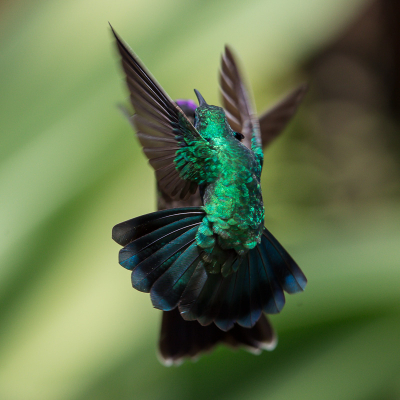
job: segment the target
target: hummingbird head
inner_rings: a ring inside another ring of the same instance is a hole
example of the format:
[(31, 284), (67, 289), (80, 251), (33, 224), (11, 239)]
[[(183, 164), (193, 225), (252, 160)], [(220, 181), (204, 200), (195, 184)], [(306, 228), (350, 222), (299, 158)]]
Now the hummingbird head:
[(229, 135), (231, 136), (234, 134), (227, 121), (223, 108), (216, 106), (212, 105), (208, 105), (199, 91), (195, 89), (195, 93), (199, 102), (199, 107), (196, 108), (195, 113), (195, 125), (196, 129), (200, 132), (203, 137), (208, 140), (216, 138), (225, 138)]

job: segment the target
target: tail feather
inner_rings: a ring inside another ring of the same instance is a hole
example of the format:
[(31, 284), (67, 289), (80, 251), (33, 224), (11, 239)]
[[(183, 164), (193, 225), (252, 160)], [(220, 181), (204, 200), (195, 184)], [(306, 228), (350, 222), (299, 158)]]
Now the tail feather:
[(199, 214), (204, 216), (205, 214), (201, 207), (182, 207), (184, 208), (168, 209), (143, 215), (123, 222), (114, 226), (112, 233), (112, 239), (122, 246), (125, 246), (134, 240), (166, 225), (187, 217), (199, 215)]
[[(203, 271), (195, 271), (198, 273), (194, 274), (187, 288), (183, 294), (179, 305), (179, 309), (183, 318), (189, 320), (198, 319), (201, 324), (206, 326), (209, 322), (208, 319), (208, 315), (206, 312), (213, 297), (220, 284), (222, 279), (220, 274), (211, 274), (207, 275), (203, 265)], [(203, 322), (200, 322), (201, 317)]]
[(176, 308), (181, 296), (197, 265), (200, 261), (200, 257), (201, 253), (196, 243), (193, 242), (178, 258), (168, 270), (157, 279), (151, 288), (150, 294), (152, 303), (154, 307), (165, 311), (169, 311)]
[(291, 294), (299, 292), (304, 290), (307, 284), (307, 280), (303, 273), (296, 263), (282, 246), (268, 230), (264, 227), (262, 241), (262, 245), (268, 253), (274, 270), (274, 275), (276, 279), (287, 293)]
[(223, 277), (219, 273), (214, 279), (207, 282), (207, 286), (203, 296), (201, 304), (197, 304), (200, 309), (201, 316), (197, 319), (200, 324), (204, 326), (210, 325), (213, 321), (214, 310), (218, 305), (218, 294), (220, 289), (223, 282)]
[(244, 259), (240, 258), (236, 265), (240, 265), (240, 269), (237, 270), (233, 275), (231, 282), (229, 286), (229, 291), (227, 292), (226, 301), (228, 303), (228, 307), (226, 307), (226, 314), (224, 308), (221, 309), (219, 314), (216, 319), (216, 323), (222, 330), (225, 325), (226, 330), (231, 329), (236, 321), (236, 314), (238, 309), (240, 305), (240, 298), (237, 293), (240, 293), (242, 285), (242, 280), (239, 271), (241, 271)]
[(228, 275), (224, 281), (223, 285), (226, 286), (225, 292), (223, 297), (221, 301), (221, 306), (219, 310), (218, 316), (214, 320), (215, 324), (223, 331), (227, 331), (233, 328), (235, 321), (233, 317), (234, 313), (232, 301), (235, 291), (237, 282), (237, 274), (236, 273)]
[(136, 267), (132, 270), (132, 283), (133, 287), (140, 291), (149, 292), (153, 283), (161, 276), (194, 241), (197, 230), (197, 225), (196, 225), (160, 249), (143, 261)]
[(191, 305), (192, 307), (200, 295), (202, 291), (204, 286), (209, 278), (205, 269), (204, 263), (202, 260), (196, 267), (194, 272), (185, 289), (181, 297), (179, 306), (179, 310), (183, 318), (191, 320), (192, 315), (189, 314)]
[(210, 351), (219, 343), (224, 344), (236, 349), (243, 348), (251, 352), (258, 354), (263, 350), (272, 350), (276, 345), (277, 340), (276, 335), (268, 319), (263, 315), (258, 321), (252, 329), (246, 329), (237, 325), (227, 332), (221, 330), (215, 325), (202, 326), (196, 321), (186, 321), (182, 319), (177, 309), (163, 313), (160, 339), (159, 342), (159, 352), (162, 362), (166, 365), (179, 365), (186, 358), (196, 359), (202, 353)]
[[(148, 293), (151, 291), (151, 288), (155, 281), (165, 272), (170, 268), (179, 257), (188, 247), (187, 243), (180, 250), (173, 254), (165, 261), (158, 265), (154, 265), (151, 271), (145, 276), (141, 272), (141, 265), (140, 265), (132, 271), (131, 278), (132, 286), (136, 289), (143, 292)], [(148, 259), (144, 260), (147, 261)]]
[(273, 275), (269, 258), (265, 248), (262, 246), (258, 246), (256, 249), (257, 253), (258, 251), (260, 267), (259, 271), (261, 272), (262, 280), (264, 283), (264, 298), (263, 300), (264, 312), (273, 314), (281, 311), (285, 303), (285, 298), (281, 286), (273, 279)]
[[(250, 314), (251, 322), (251, 326), (254, 326), (256, 322), (260, 317), (263, 309), (260, 291), (260, 278), (258, 272), (258, 268), (257, 263), (254, 263), (253, 257), (248, 254), (249, 274), (249, 280), (250, 302), (250, 308), (251, 312)], [(252, 252), (253, 255), (257, 253)]]
[[(231, 294), (228, 293), (230, 286), (230, 284), (234, 276), (232, 273), (222, 280), (213, 298), (211, 306), (209, 312), (207, 313), (209, 321), (200, 321), (200, 323), (204, 325), (204, 322), (210, 322), (215, 321), (218, 316), (222, 311), (222, 308), (224, 304), (226, 305), (231, 299)], [(232, 323), (233, 326), (233, 320)]]
[(251, 294), (250, 290), (249, 271), (249, 264), (247, 255), (246, 255), (238, 272), (238, 280), (240, 285), (235, 293), (235, 297), (237, 297), (238, 307), (233, 308), (238, 310), (236, 317), (237, 323), (242, 326), (247, 328), (251, 328), (251, 311), (250, 302)]
[(203, 217), (203, 215), (197, 215), (199, 216), (185, 218), (165, 226), (143, 236), (142, 236), (130, 243), (120, 250), (119, 257), (119, 263), (127, 269), (131, 270), (158, 250), (161, 249), (173, 240), (191, 228), (200, 224)]
[(253, 327), (249, 329), (245, 328), (235, 325), (233, 329), (226, 333), (231, 334), (236, 343), (241, 343), (241, 345), (246, 347), (247, 350), (252, 352), (258, 354), (263, 350), (272, 350), (276, 347), (277, 339), (274, 331), (271, 324), (263, 313), (260, 318), (257, 322)]

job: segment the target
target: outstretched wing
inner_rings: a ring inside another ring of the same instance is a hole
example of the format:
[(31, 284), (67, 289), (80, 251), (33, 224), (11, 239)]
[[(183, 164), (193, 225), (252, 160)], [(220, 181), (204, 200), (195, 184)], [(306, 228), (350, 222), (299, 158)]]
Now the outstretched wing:
[(243, 143), (250, 149), (253, 150), (262, 165), (263, 159), (262, 145), (261, 140), (259, 123), (251, 102), (250, 97), (240, 73), (238, 65), (234, 57), (231, 49), (225, 45), (225, 51), (222, 57), (220, 76), (220, 88), (223, 106), (225, 110), (228, 122), (233, 130), (244, 135)]
[(262, 146), (265, 147), (271, 143), (284, 129), (297, 110), (306, 93), (308, 88), (308, 84), (302, 84), (288, 94), (279, 102), (263, 114), (259, 119), (262, 142)]
[[(213, 150), (194, 127), (180, 108), (170, 98), (133, 53), (111, 27), (122, 59), (122, 65), (126, 76), (126, 80), (130, 93), (130, 100), (135, 110), (135, 115), (131, 118), (137, 132), (137, 136), (150, 163), (155, 170), (157, 180), (162, 190), (173, 199), (186, 199), (196, 191), (198, 184), (204, 180), (201, 172), (206, 171), (205, 167), (212, 157)], [(201, 170), (196, 169), (196, 157), (200, 157)], [(190, 153), (189, 157), (185, 157), (186, 152)]]
[(232, 52), (228, 46), (225, 46), (225, 52), (222, 57), (222, 63), (220, 75), (221, 94), (223, 105), (226, 111), (227, 119), (233, 130), (241, 133), (245, 136), (243, 143), (249, 148), (256, 152), (261, 147), (266, 148), (284, 129), (297, 110), (306, 93), (308, 88), (308, 84), (303, 84), (299, 86), (291, 92), (275, 105), (269, 109), (257, 120), (253, 111), (252, 106), (247, 89), (241, 77), (239, 69)]

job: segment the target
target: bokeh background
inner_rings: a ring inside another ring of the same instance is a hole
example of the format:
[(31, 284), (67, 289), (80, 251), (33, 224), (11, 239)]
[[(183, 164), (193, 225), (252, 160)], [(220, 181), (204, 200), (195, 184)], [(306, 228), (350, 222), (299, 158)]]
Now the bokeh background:
[[(400, 205), (400, 145), (399, 136), (400, 84), (400, 7), (390, 0), (248, 0), (244, 1), (122, 0), (16, 1), (2, 0), (0, 6), (0, 398), (5, 400), (190, 399), (332, 399), (389, 400), (400, 399)], [(153, 310), (148, 296), (131, 289), (129, 273), (117, 264), (118, 245), (111, 240), (112, 225), (155, 209), (154, 179), (131, 128), (115, 106), (127, 98), (108, 20), (138, 54), (172, 98), (193, 97), (193, 88), (198, 88), (210, 104), (219, 104), (217, 74), (224, 43), (230, 43), (240, 55), (260, 112), (300, 82), (307, 81), (312, 87), (289, 129), (267, 149), (262, 180), (266, 210), (266, 225), (295, 257), (310, 281), (304, 293), (288, 297), (284, 312), (271, 318), (280, 338), (277, 349), (258, 356), (221, 347), (197, 361), (166, 369), (158, 362), (155, 352), (161, 312)]]

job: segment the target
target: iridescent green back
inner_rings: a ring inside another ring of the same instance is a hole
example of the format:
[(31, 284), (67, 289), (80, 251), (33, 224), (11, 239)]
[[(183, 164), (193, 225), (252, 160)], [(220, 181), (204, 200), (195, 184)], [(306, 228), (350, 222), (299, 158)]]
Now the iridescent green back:
[(218, 237), (218, 245), (223, 249), (235, 249), (239, 255), (246, 253), (249, 249), (254, 248), (260, 241), (264, 219), (264, 210), (260, 184), (261, 166), (255, 154), (240, 142), (235, 136), (226, 119), (224, 109), (214, 106), (204, 106), (196, 109), (196, 118), (195, 127), (203, 138), (207, 140), (214, 150), (218, 158), (211, 163), (213, 177), (212, 181), (207, 182), (204, 193), (204, 208), (207, 214), (197, 237), (198, 246), (205, 248), (213, 248), (215, 243), (215, 233)]

